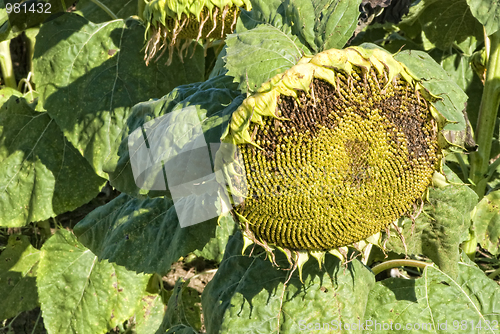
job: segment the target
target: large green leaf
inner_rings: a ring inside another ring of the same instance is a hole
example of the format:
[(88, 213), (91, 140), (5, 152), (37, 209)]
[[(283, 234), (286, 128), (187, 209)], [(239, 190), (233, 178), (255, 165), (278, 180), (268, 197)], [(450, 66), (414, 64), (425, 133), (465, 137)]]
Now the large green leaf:
[(474, 225), (476, 237), (483, 248), (487, 249), (491, 254), (495, 255), (500, 254), (500, 190), (492, 191), (482, 199), (476, 207), (472, 218)]
[(367, 332), (374, 333), (390, 333), (395, 332), (410, 333), (496, 333), (499, 329), (498, 325), (500, 320), (500, 287), (492, 280), (487, 278), (483, 272), (473, 263), (468, 261), (463, 255), (463, 262), (458, 263), (458, 273), (456, 280), (431, 265), (425, 268), (421, 278), (414, 280), (391, 278), (376, 283), (375, 287), (370, 291), (364, 324), (372, 326), (366, 327)]
[(181, 84), (203, 80), (204, 71), (203, 50), (198, 48), (193, 58), (185, 59), (183, 64), (176, 56), (170, 68), (162, 63), (151, 64), (148, 68), (144, 63), (142, 51), (145, 29), (139, 21), (133, 19), (112, 21), (99, 24), (95, 24), (75, 14), (64, 14), (43, 25), (37, 37), (34, 59), (34, 79), (40, 94), (43, 106), (55, 120), (69, 140), (91, 164), (99, 176), (108, 177), (101, 168), (106, 160), (115, 161), (119, 144), (117, 140), (128, 117), (132, 106), (149, 98), (162, 96)]
[(239, 87), (242, 92), (249, 92), (256, 91), (260, 85), (277, 74), (285, 71), (297, 63), (306, 51), (307, 53), (307, 48), (300, 43), (298, 38), (271, 25), (267, 24), (262, 24), (252, 29), (234, 34), (228, 36), (226, 40), (227, 46), (226, 67), (228, 71), (227, 75), (234, 76), (235, 82), (239, 82)]
[(301, 0), (297, 1), (284, 1), (281, 5), (284, 10), (284, 15), (283, 22), (288, 24), (291, 28), (292, 34), (298, 37), (315, 53), (332, 48), (342, 48), (352, 36), (358, 22), (360, 0), (351, 1), (331, 0)]
[(70, 232), (64, 230), (60, 230), (44, 244), (37, 274), (37, 283), (41, 307), (45, 326), (49, 333), (63, 334), (68, 333), (92, 334), (103, 333), (123, 322), (133, 315), (145, 291), (149, 276), (135, 273), (115, 264), (111, 264), (106, 261), (99, 261), (93, 253), (78, 242)]
[(262, 83), (277, 74), (283, 72), (294, 65), (306, 53), (310, 55), (311, 51), (307, 45), (304, 36), (311, 41), (315, 38), (311, 28), (314, 21), (310, 22), (302, 29), (296, 26), (293, 32), (294, 20), (309, 20), (310, 13), (298, 9), (302, 7), (314, 10), (310, 0), (302, 0), (293, 2), (276, 0), (271, 1), (253, 0), (251, 12), (242, 11), (236, 26), (236, 33), (228, 36), (226, 40), (227, 47), (225, 61), (228, 74), (234, 77), (235, 82), (239, 82), (239, 87), (242, 92), (251, 92), (257, 90)]
[(485, 31), (487, 35), (491, 35), (500, 29), (500, 5), (497, 1), (485, 0), (467, 0), (467, 2), (473, 15), (480, 23), (484, 25)]
[(38, 296), (36, 284), (36, 271), (40, 258), (40, 251), (31, 246), (28, 236), (18, 235), (12, 235), (9, 239), (7, 247), (2, 252), (0, 256), (0, 294), (2, 298), (0, 305), (0, 320), (11, 318), (24, 311), (28, 311), (38, 306)]
[[(135, 196), (146, 194), (153, 196), (163, 195), (172, 196), (169, 189), (169, 184), (181, 182), (171, 180), (167, 174), (167, 182), (162, 182), (166, 191), (156, 190), (149, 190), (153, 187), (148, 187), (146, 180), (142, 184), (137, 182), (137, 175), (134, 176), (134, 166), (139, 170), (139, 162), (144, 160), (141, 156), (145, 150), (140, 149), (130, 152), (131, 143), (130, 136), (136, 131), (146, 131), (145, 126), (152, 130), (156, 127), (169, 130), (155, 134), (147, 133), (148, 141), (154, 136), (154, 141), (149, 148), (157, 159), (167, 154), (171, 157), (180, 156), (193, 142), (201, 139), (201, 131), (207, 148), (211, 150), (214, 144), (220, 143), (220, 138), (227, 127), (232, 113), (241, 103), (243, 98), (230, 77), (219, 76), (202, 83), (186, 85), (178, 87), (169, 94), (158, 100), (153, 100), (138, 104), (132, 108), (132, 113), (124, 129), (121, 137), (122, 141), (118, 151), (119, 159), (116, 165), (113, 160), (104, 167), (109, 174), (111, 184), (119, 190)], [(187, 163), (189, 159), (201, 158), (205, 156), (197, 151), (193, 151), (201, 154), (194, 154), (187, 160), (183, 160), (175, 166), (170, 166), (169, 174), (173, 174), (176, 178), (187, 177), (191, 174), (200, 176), (207, 172), (204, 161), (192, 162)], [(152, 179), (157, 172), (160, 178), (164, 178), (161, 163), (156, 166), (144, 167)], [(152, 145), (159, 148), (153, 152)], [(212, 158), (216, 152), (211, 152)]]
[(412, 73), (422, 80), (422, 85), (432, 93), (442, 99), (434, 103), (437, 110), (448, 120), (452, 122), (445, 127), (446, 130), (454, 130), (459, 131), (465, 129), (465, 122), (463, 112), (468, 97), (459, 86), (455, 83), (441, 66), (437, 63), (425, 52), (412, 50), (413, 51), (403, 51), (395, 55), (396, 60), (400, 61), (408, 67)]
[[(132, 271), (165, 274), (170, 270), (170, 266), (180, 258), (196, 250), (200, 250), (202, 255), (207, 253), (216, 256), (220, 256), (211, 251), (215, 246), (211, 244), (225, 243), (235, 224), (231, 218), (222, 218), (218, 224), (216, 218), (209, 221), (183, 228), (180, 227), (173, 201), (166, 198), (160, 198), (141, 200), (122, 194), (111, 202), (96, 209), (75, 226), (74, 230), (80, 241), (101, 258), (125, 266)], [(190, 201), (188, 197), (180, 201)]]
[[(465, 185), (456, 185), (452, 184), (442, 188), (430, 188), (429, 193), (429, 203), (424, 206), (424, 212), (414, 221), (416, 225), (412, 226), (412, 221), (407, 218), (401, 219), (397, 222), (404, 240), (393, 230), (386, 246), (389, 251), (412, 254), (424, 254), (430, 258), (445, 272), (454, 277), (457, 275), (458, 269), (457, 264), (459, 260), (459, 245), (468, 238), (468, 232), (471, 222), (470, 214), (477, 202), (478, 198), (474, 191)], [(452, 173), (447, 167), (447, 173)]]
[(8, 99), (2, 106), (0, 110), (0, 226), (14, 227), (23, 226), (31, 222), (43, 220), (61, 213), (72, 210), (86, 203), (98, 194), (105, 180), (96, 175), (89, 164), (71, 144), (66, 139), (55, 121), (45, 112), (41, 113), (34, 110), (36, 102), (30, 103), (25, 98), (14, 95), (9, 95), (10, 91), (3, 89), (0, 94), (3, 95), (2, 100)]
[(484, 85), (482, 83), (478, 75), (473, 70), (470, 64), (473, 59), (473, 54), (479, 42), (473, 37), (471, 37), (459, 45), (460, 49), (459, 51), (455, 51), (450, 54), (443, 54), (443, 52), (436, 50), (436, 53), (440, 56), (436, 57), (432, 54), (431, 54), (441, 65), (451, 78), (460, 88), (466, 92), (468, 96), (467, 105), (467, 110), (468, 118), (472, 125), (472, 128), (475, 129)]
[[(252, 256), (241, 254), (242, 245), (241, 234), (237, 234), (229, 241), (226, 251), (225, 258), (214, 277), (206, 287), (202, 295), (202, 305), (207, 333), (298, 333), (307, 329), (308, 324), (328, 322), (332, 330), (342, 322), (356, 323), (365, 317), (365, 309), (368, 302), (368, 293), (374, 284), (374, 275), (356, 259), (344, 266), (340, 264), (338, 259), (328, 254), (322, 270), (318, 269), (318, 263), (314, 260), (310, 260), (305, 264), (302, 274), (304, 283), (302, 284), (296, 271), (288, 281), (290, 271), (276, 268), (255, 250)], [(362, 333), (357, 330), (351, 333)]]
[(358, 21), (360, 0), (349, 1), (333, 0), (312, 0), (314, 8), (314, 15), (312, 18), (314, 22), (315, 45), (318, 47), (317, 52), (333, 48), (342, 49), (352, 36), (356, 28)]
[[(76, 7), (77, 13), (81, 15), (90, 21), (94, 23), (100, 23), (112, 20), (111, 16), (105, 11), (91, 0), (79, 0)], [(138, 1), (134, 0), (100, 0), (100, 3), (105, 6), (115, 14), (119, 18), (125, 19), (133, 15), (138, 15)]]
[(470, 36), (474, 36), (478, 39), (482, 39), (483, 31), (482, 26), (472, 14), (466, 0), (449, 0), (445, 1), (437, 1), (426, 7), (424, 12), (418, 17), (427, 38), (437, 47), (446, 50), (455, 43), (460, 43)]

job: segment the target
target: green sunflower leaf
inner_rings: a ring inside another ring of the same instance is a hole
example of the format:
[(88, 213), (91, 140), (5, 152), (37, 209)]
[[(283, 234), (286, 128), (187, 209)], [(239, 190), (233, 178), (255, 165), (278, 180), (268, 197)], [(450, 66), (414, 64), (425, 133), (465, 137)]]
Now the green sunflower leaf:
[(34, 59), (34, 80), (39, 91), (43, 107), (58, 124), (68, 139), (89, 162), (100, 176), (108, 177), (102, 169), (106, 161), (116, 162), (116, 155), (120, 141), (117, 141), (128, 118), (133, 105), (153, 97), (160, 97), (179, 85), (203, 80), (204, 72), (203, 50), (199, 47), (193, 57), (185, 59), (183, 64), (176, 55), (170, 68), (160, 62), (145, 66), (141, 49), (144, 39), (145, 28), (137, 19), (115, 20), (99, 24), (95, 24), (78, 15), (66, 13), (44, 24), (37, 37)]
[(4, 102), (0, 109), (0, 226), (11, 227), (20, 227), (32, 222), (44, 220), (64, 212), (73, 210), (89, 201), (98, 194), (105, 180), (96, 175), (88, 163), (73, 146), (69, 143), (56, 123), (47, 113), (35, 111), (36, 101), (31, 102), (27, 100), (28, 96), (21, 98), (19, 92), (13, 94), (12, 90), (2, 89), (0, 93)]
[(7, 246), (0, 254), (0, 294), (2, 297), (2, 303), (0, 303), (0, 320), (9, 319), (24, 311), (28, 311), (33, 309), (38, 306), (38, 296), (36, 282), (36, 272), (40, 257), (40, 251), (31, 246), (30, 242), (28, 237), (23, 235), (10, 235)]
[[(213, 159), (215, 155), (214, 145), (220, 143), (220, 138), (227, 127), (232, 113), (241, 103), (243, 98), (230, 77), (219, 76), (202, 83), (179, 86), (169, 94), (160, 99), (141, 103), (133, 107), (129, 118), (120, 137), (121, 141), (118, 151), (119, 158), (117, 164), (113, 161), (106, 164), (104, 170), (109, 173), (110, 183), (119, 190), (135, 196), (148, 195), (152, 197), (163, 195), (172, 196), (169, 185), (181, 181), (171, 181), (168, 176), (186, 178), (190, 175), (196, 175), (201, 176), (207, 173), (206, 161), (199, 161), (195, 163), (192, 159)], [(134, 170), (149, 170), (150, 176), (157, 172), (162, 181), (164, 176), (161, 172), (161, 164), (157, 166), (139, 167), (140, 163), (144, 160), (141, 156), (145, 150), (139, 147), (131, 151), (136, 145), (132, 145), (131, 134), (145, 128), (152, 130), (156, 128), (165, 130), (154, 135), (147, 134), (148, 139), (149, 151), (156, 158), (167, 153), (171, 157), (181, 157), (177, 167), (171, 165), (172, 172), (167, 175), (167, 182), (162, 182), (165, 190), (154, 189), (138, 182), (138, 178), (134, 174)], [(189, 148), (193, 141), (200, 140), (202, 134), (205, 141), (207, 152), (191, 151), (200, 153), (189, 156)], [(152, 148), (155, 144), (159, 147), (154, 153)], [(153, 142), (149, 143), (153, 136)]]
[(226, 41), (227, 45), (227, 54), (225, 58), (228, 74), (234, 77), (242, 92), (249, 92), (256, 91), (262, 84), (275, 75), (283, 72), (294, 65), (305, 54), (313, 54), (331, 48), (342, 48), (351, 37), (357, 25), (360, 1), (320, 0), (272, 1), (254, 0), (252, 4), (252, 11), (248, 12), (243, 11), (237, 24), (235, 34), (229, 35)]
[(104, 333), (128, 319), (134, 314), (146, 289), (150, 276), (128, 271), (123, 267), (100, 260), (93, 253), (78, 242), (70, 232), (64, 230), (60, 230), (42, 246), (41, 258), (37, 275), (37, 283), (41, 307), (45, 326), (50, 333), (75, 333), (88, 334)]
[(473, 16), (484, 26), (486, 34), (490, 35), (496, 32), (500, 29), (500, 5), (497, 1), (479, 0), (466, 0), (469, 6)]
[(333, 48), (343, 48), (352, 36), (357, 26), (359, 13), (359, 6), (362, 0), (349, 1), (333, 0), (312, 0), (314, 8), (314, 13), (310, 13), (311, 17), (308, 22), (314, 21), (314, 28), (315, 43), (317, 50), (319, 52)]
[(479, 41), (483, 35), (483, 30), (482, 26), (472, 14), (466, 0), (449, 0), (447, 1), (438, 1), (434, 2), (425, 8), (418, 18), (427, 39), (437, 47), (443, 50), (447, 50), (455, 43), (460, 43), (470, 36), (475, 36)]
[(322, 326), (325, 322), (331, 331), (338, 332), (341, 322), (357, 323), (365, 317), (368, 293), (374, 285), (374, 276), (361, 262), (356, 259), (343, 267), (337, 258), (327, 253), (323, 270), (319, 270), (316, 260), (310, 260), (304, 265), (302, 274), (304, 285), (300, 282), (298, 272), (294, 273), (288, 282), (290, 271), (277, 269), (256, 249), (253, 256), (241, 255), (242, 244), (241, 235), (237, 234), (229, 241), (224, 259), (214, 277), (206, 287), (202, 294), (202, 308), (204, 312), (205, 325), (208, 333), (244, 332), (249, 333), (298, 333), (302, 331), (314, 329), (316, 322)]
[[(100, 23), (112, 20), (111, 16), (99, 6), (95, 4), (92, 0), (79, 0), (76, 6), (76, 13), (80, 14), (84, 17), (90, 21), (94, 23)], [(100, 3), (105, 6), (111, 11), (119, 18), (125, 19), (133, 15), (138, 15), (138, 1), (132, 0), (100, 0)]]
[(496, 255), (500, 254), (500, 190), (492, 191), (482, 199), (476, 207), (472, 220), (474, 225), (476, 237), (483, 248), (489, 251), (491, 254)]
[[(38, 26), (54, 14), (64, 12), (61, 0), (30, 0), (26, 1), (14, 0), (4, 0), (5, 5), (12, 5), (11, 12), (8, 14), (11, 27), (13, 32), (21, 32), (27, 29)], [(20, 7), (13, 7), (17, 5)]]
[(239, 87), (242, 92), (248, 92), (256, 91), (260, 85), (277, 74), (281, 73), (294, 66), (305, 53), (309, 53), (308, 49), (302, 44), (296, 36), (291, 35), (290, 30), (284, 32), (278, 28), (268, 24), (263, 24), (249, 30), (230, 35), (226, 38), (227, 48), (226, 63), (227, 75), (235, 77), (235, 82), (239, 82)]
[[(458, 276), (454, 279), (433, 266), (428, 266), (424, 270), (421, 278), (414, 280), (391, 278), (376, 283), (375, 287), (369, 292), (368, 303), (364, 323), (372, 325), (365, 328), (372, 333), (389, 333), (391, 327), (395, 331), (430, 333), (457, 333), (461, 332), (476, 333), (496, 333), (499, 329), (498, 324), (500, 320), (500, 287), (492, 280), (487, 278), (483, 272), (473, 263), (466, 259), (467, 255), (462, 255), (462, 261), (458, 263)], [(375, 321), (379, 324), (377, 328)]]
[[(172, 263), (196, 250), (200, 251), (201, 255), (211, 255), (214, 259), (222, 256), (218, 251), (219, 244), (225, 243), (235, 227), (234, 221), (230, 218), (221, 218), (218, 225), (217, 218), (198, 224), (183, 228), (179, 226), (179, 221), (173, 201), (167, 198), (158, 198), (141, 200), (123, 194), (107, 204), (98, 208), (92, 212), (76, 225), (74, 231), (80, 241), (94, 252), (101, 259), (106, 259), (138, 272), (158, 273), (162, 275), (168, 272)], [(191, 205), (197, 205), (189, 202), (190, 198), (180, 199), (180, 203), (187, 202)]]

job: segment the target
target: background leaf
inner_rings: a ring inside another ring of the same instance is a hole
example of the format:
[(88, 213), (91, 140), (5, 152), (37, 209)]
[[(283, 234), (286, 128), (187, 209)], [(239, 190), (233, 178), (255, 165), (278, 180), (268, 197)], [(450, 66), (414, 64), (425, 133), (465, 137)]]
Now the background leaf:
[(99, 261), (95, 255), (78, 242), (70, 232), (63, 230), (59, 230), (42, 246), (42, 253), (37, 276), (38, 291), (45, 325), (49, 333), (104, 333), (111, 328), (122, 323), (133, 315), (146, 288), (150, 276), (128, 271), (124, 268), (106, 261)]
[(64, 12), (61, 0), (29, 0), (25, 1), (19, 0), (4, 0), (5, 4), (11, 3), (11, 5), (20, 4), (20, 8), (17, 14), (15, 10), (13, 10), (8, 14), (11, 27), (13, 32), (20, 32), (30, 28), (38, 26), (54, 14), (57, 13)]
[(24, 98), (6, 94), (6, 90), (2, 90), (3, 99), (9, 97), (8, 101), (4, 103), (0, 109), (0, 226), (13, 227), (23, 226), (31, 222), (40, 221), (64, 212), (72, 210), (86, 203), (98, 194), (105, 180), (96, 175), (88, 163), (80, 154), (66, 139), (54, 120), (46, 113), (41, 113), (34, 110), (36, 102), (31, 103)]
[[(113, 20), (108, 13), (107, 13), (100, 7), (90, 0), (79, 0), (76, 6), (77, 13), (94, 23), (100, 23), (108, 21)], [(138, 15), (138, 1), (132, 0), (100, 0), (100, 2), (108, 8), (119, 18), (125, 19), (133, 15)]]
[(500, 29), (500, 5), (497, 1), (479, 0), (466, 0), (474, 17), (484, 26), (486, 34), (490, 35), (494, 33)]
[(315, 23), (314, 27), (315, 43), (318, 47), (319, 52), (333, 48), (342, 49), (352, 36), (356, 28), (358, 21), (360, 0), (351, 1), (331, 0), (312, 0), (314, 8), (314, 15), (312, 18)]
[(483, 90), (483, 85), (478, 75), (472, 70), (470, 63), (473, 58), (474, 51), (479, 43), (474, 37), (470, 37), (464, 42), (459, 45), (460, 49), (454, 49), (451, 54), (437, 49), (429, 54), (443, 67), (450, 77), (468, 96), (467, 105), (467, 113), (473, 129), (475, 129)]
[[(309, 260), (304, 266), (303, 275), (304, 285), (300, 281), (296, 271), (285, 285), (290, 271), (276, 268), (256, 249), (253, 256), (241, 255), (242, 243), (241, 234), (237, 234), (229, 241), (224, 259), (216, 274), (202, 293), (202, 305), (207, 333), (243, 332), (248, 333), (297, 333), (306, 329), (305, 324), (340, 321), (345, 322), (357, 322), (365, 316), (368, 293), (374, 283), (374, 275), (356, 259), (343, 267), (337, 258), (327, 254), (323, 270), (319, 270), (316, 260)], [(353, 331), (354, 334), (362, 331)], [(285, 269), (287, 264), (285, 259)]]
[(308, 52), (308, 49), (299, 42), (298, 38), (275, 27), (267, 24), (263, 24), (252, 29), (234, 34), (228, 36), (226, 40), (227, 46), (226, 64), (227, 74), (235, 78), (235, 82), (239, 82), (239, 87), (242, 92), (248, 92), (256, 91), (260, 85), (275, 75), (283, 72), (297, 63), (304, 53)]
[[(498, 323), (500, 319), (500, 287), (492, 280), (487, 278), (483, 272), (462, 255), (463, 262), (458, 263), (458, 274), (456, 280), (431, 265), (425, 268), (421, 278), (414, 280), (395, 278), (390, 278), (377, 283), (368, 296), (368, 304), (365, 317), (365, 323), (370, 320), (373, 325), (369, 328), (371, 333), (388, 333), (387, 327), (381, 329), (382, 325), (375, 329), (375, 321), (388, 325), (392, 322), (393, 329), (399, 329), (396, 324), (400, 324), (403, 332), (448, 333), (452, 332), (485, 333), (494, 333), (499, 330)], [(406, 324), (414, 325), (418, 324), (421, 328), (414, 328), (405, 331)], [(489, 321), (491, 330), (487, 330), (485, 319)], [(497, 325), (494, 329), (492, 321), (496, 321)], [(477, 328), (480, 320), (482, 329)], [(423, 329), (422, 325), (428, 326)], [(471, 327), (473, 321), (474, 327)]]
[(475, 230), (475, 233), (478, 240), (482, 247), (489, 251), (491, 254), (496, 255), (500, 254), (500, 190), (496, 190), (491, 192), (482, 199), (476, 207), (474, 214), (472, 218)]
[(0, 253), (0, 294), (2, 298), (0, 305), (0, 320), (12, 318), (21, 312), (31, 310), (38, 306), (38, 296), (36, 282), (36, 272), (40, 257), (40, 251), (31, 246), (30, 242), (28, 237), (23, 235), (11, 235), (6, 248)]
[[(159, 139), (171, 142), (163, 142), (161, 146), (171, 148), (171, 155), (181, 152), (193, 139), (193, 129), (185, 125), (197, 123), (201, 128), (207, 147), (220, 142), (220, 138), (227, 127), (232, 114), (242, 102), (243, 98), (230, 76), (219, 76), (201, 83), (179, 86), (169, 94), (158, 100), (153, 100), (138, 104), (134, 107), (121, 135), (121, 142), (118, 152), (119, 159), (117, 163), (112, 160), (107, 163), (104, 169), (109, 173), (110, 183), (119, 190), (135, 196), (147, 195), (152, 197), (163, 195), (171, 196), (168, 186), (169, 182), (163, 182), (167, 191), (142, 189), (138, 187), (133, 171), (131, 159), (139, 159), (135, 152), (129, 153), (129, 135), (135, 130), (140, 128), (145, 124), (175, 111), (175, 120), (168, 121), (171, 138), (165, 136)], [(180, 165), (179, 178), (188, 173), (187, 169), (196, 174), (204, 174), (204, 164), (190, 163), (187, 167), (185, 162)], [(195, 108), (198, 119), (194, 119), (193, 113), (184, 114), (182, 109), (191, 106)], [(156, 124), (162, 124), (160, 119)]]
[(357, 24), (359, 13), (358, 7), (361, 1), (320, 0), (274, 1), (252, 0), (252, 12), (242, 11), (236, 27), (236, 34), (230, 35), (226, 38), (227, 47), (226, 64), (227, 74), (233, 76), (242, 92), (248, 92), (256, 91), (262, 84), (275, 75), (283, 72), (297, 63), (304, 54), (312, 54), (331, 48), (342, 48), (352, 36)]
[(173, 201), (166, 198), (160, 198), (141, 200), (122, 194), (111, 202), (96, 209), (75, 226), (74, 230), (80, 241), (101, 258), (125, 266), (129, 269), (139, 272), (158, 273), (163, 276), (170, 270), (170, 266), (180, 258), (196, 250), (200, 250), (202, 255), (212, 254), (214, 257), (221, 256), (214, 251), (214, 246), (210, 243), (225, 243), (224, 239), (230, 235), (235, 226), (234, 222), (231, 218), (223, 219), (217, 225), (217, 219), (184, 228), (180, 227)]
[(475, 36), (478, 40), (482, 38), (483, 32), (482, 26), (472, 14), (466, 0), (448, 0), (446, 1), (437, 1), (426, 7), (425, 11), (420, 14), (419, 19), (426, 37), (436, 46), (441, 49), (445, 50), (450, 47), (455, 43), (462, 43), (468, 36)]
[(105, 161), (115, 159), (119, 144), (117, 140), (128, 117), (132, 106), (149, 98), (162, 96), (181, 84), (203, 80), (204, 71), (203, 50), (198, 48), (193, 58), (186, 58), (183, 64), (176, 56), (170, 68), (159, 62), (148, 67), (144, 64), (142, 50), (145, 28), (138, 20), (116, 20), (100, 24), (95, 24), (75, 14), (65, 14), (43, 25), (37, 37), (34, 59), (34, 79), (40, 94), (43, 106), (61, 128), (68, 139), (90, 163), (99, 175), (107, 177), (102, 168)]

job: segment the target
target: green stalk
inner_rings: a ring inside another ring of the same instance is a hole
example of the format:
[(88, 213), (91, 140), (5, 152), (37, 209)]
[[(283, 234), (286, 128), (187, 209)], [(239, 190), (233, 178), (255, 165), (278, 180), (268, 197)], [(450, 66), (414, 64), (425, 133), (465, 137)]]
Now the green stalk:
[(499, 275), (500, 275), (500, 268), (498, 268), (498, 269), (494, 271), (494, 272), (487, 276), (490, 278), (493, 279), (497, 278), (495, 277)]
[(116, 14), (112, 11), (106, 6), (98, 0), (91, 0), (91, 1), (102, 9), (114, 20), (119, 19)]
[(497, 114), (500, 103), (500, 31), (488, 36), (490, 43), (490, 51), (487, 64), (486, 79), (483, 92), (475, 134), (478, 147), (478, 151), (471, 154), (471, 165), (470, 176), (475, 185), (474, 190), (481, 199), (484, 195), (486, 190), (487, 180), (486, 176), (488, 171), (492, 142)]
[(25, 31), (28, 56), (29, 72), (33, 73), (33, 61), (34, 53), (35, 49), (36, 37), (39, 31), (39, 28), (30, 28)]
[[(488, 178), (489, 160), (491, 152), (492, 140), (494, 132), (497, 114), (500, 103), (500, 31), (499, 31), (485, 38), (485, 43), (489, 48), (487, 63), (486, 78), (478, 118), (475, 134), (478, 147), (478, 151), (471, 154), (470, 159), (471, 167), (469, 175), (474, 184), (473, 190), (478, 194), (480, 199), (485, 195)], [(475, 233), (471, 227), (469, 240), (463, 243), (462, 248), (469, 258), (474, 259), (477, 243)]]
[(143, 20), (144, 20), (143, 13), (145, 8), (146, 2), (145, 0), (138, 0), (138, 16)]
[(12, 88), (17, 89), (17, 85), (13, 68), (10, 51), (10, 40), (7, 40), (0, 43), (0, 65), (2, 74), (4, 81), (4, 85)]
[(421, 261), (415, 260), (402, 259), (398, 259), (396, 260), (390, 260), (377, 265), (371, 269), (374, 274), (375, 275), (376, 275), (386, 270), (394, 268), (403, 267), (401, 266), (415, 267), (419, 268), (424, 269), (428, 266), (432, 265), (432, 263), (429, 263)]

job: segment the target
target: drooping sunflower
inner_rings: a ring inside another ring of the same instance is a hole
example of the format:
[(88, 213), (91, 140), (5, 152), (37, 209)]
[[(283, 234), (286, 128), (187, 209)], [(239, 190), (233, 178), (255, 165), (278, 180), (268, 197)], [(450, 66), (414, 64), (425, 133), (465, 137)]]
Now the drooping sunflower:
[(253, 94), (249, 96), (233, 114), (228, 128), (221, 138), (228, 149), (219, 151), (217, 160), (233, 197), (239, 198), (234, 204), (233, 214), (240, 224), (247, 242), (262, 245), (269, 253), (278, 248), (298, 264), (305, 263), (310, 253), (320, 261), (326, 251), (337, 253), (336, 249), (359, 242), (383, 230), (401, 216), (413, 214), (422, 201), (435, 173), (441, 170), (442, 151), (446, 143), (441, 131), (446, 123), (433, 104), (438, 100), (405, 65), (395, 60), (391, 54), (376, 48), (350, 47), (343, 50), (330, 49), (311, 57), (305, 57), (287, 71), (272, 78)]
[(208, 44), (218, 39), (224, 39), (226, 35), (233, 31), (240, 12), (240, 7), (250, 10), (251, 5), (249, 0), (153, 0), (146, 4), (143, 15), (147, 23), (147, 42), (145, 50), (145, 60), (147, 65), (160, 50), (157, 60), (168, 50), (168, 57), (167, 64), (171, 64), (174, 49), (178, 49), (178, 53), (182, 60), (183, 54), (192, 42), (202, 40)]

